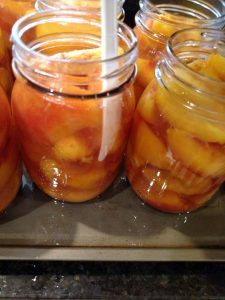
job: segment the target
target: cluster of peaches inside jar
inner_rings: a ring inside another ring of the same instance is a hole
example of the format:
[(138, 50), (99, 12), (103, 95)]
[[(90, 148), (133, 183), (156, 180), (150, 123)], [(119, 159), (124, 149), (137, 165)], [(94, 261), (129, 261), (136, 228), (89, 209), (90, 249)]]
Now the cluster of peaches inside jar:
[[(196, 56), (182, 57), (185, 49), (191, 53), (196, 50), (192, 47), (190, 51), (184, 44), (181, 53), (176, 52), (176, 47), (169, 48), (178, 30), (199, 25), (202, 15), (196, 20), (179, 14), (178, 7), (175, 14), (149, 1), (141, 0), (139, 5), (152, 7), (150, 14), (139, 12), (136, 17), (136, 26), (134, 31), (120, 22), (118, 33), (118, 55), (108, 62), (102, 60), (100, 37), (101, 27), (100, 21), (86, 12), (87, 18), (75, 11), (47, 11), (29, 15), (30, 11), (35, 10), (34, 1), (23, 1), (3, 0), (4, 17), (0, 21), (0, 100), (2, 104), (0, 136), (0, 212), (4, 210), (15, 197), (21, 183), (21, 164), (24, 164), (34, 183), (45, 193), (54, 199), (72, 202), (81, 202), (93, 199), (103, 193), (112, 184), (118, 173), (123, 161), (131, 187), (141, 200), (162, 211), (171, 212), (184, 212), (194, 210), (204, 205), (214, 195), (225, 179), (225, 81), (224, 34), (219, 30), (222, 23), (219, 13), (212, 27), (217, 29), (210, 31), (205, 43), (212, 46), (196, 51)], [(183, 40), (198, 43), (203, 32), (199, 29), (194, 30), (178, 31)], [(18, 20), (12, 31), (11, 41), (14, 46), (13, 57), (14, 85), (11, 67), (11, 45), (9, 39), (12, 26), (21, 16), (28, 14), (27, 18)], [(138, 58), (136, 56), (136, 35), (138, 42)], [(137, 58), (137, 75), (135, 80), (135, 62)], [(103, 74), (108, 69), (108, 75)]]
[[(146, 203), (160, 210), (167, 212), (182, 212), (194, 210), (204, 205), (216, 192), (224, 180), (225, 171), (224, 142), (224, 120), (225, 83), (224, 72), (225, 64), (223, 43), (224, 37), (219, 30), (224, 26), (224, 4), (219, 0), (213, 11), (209, 1), (203, 8), (199, 2), (192, 3), (190, 8), (188, 3), (184, 6), (176, 1), (171, 4), (164, 1), (144, 1), (140, 1), (141, 9), (136, 16), (136, 25), (135, 30), (139, 43), (139, 55), (137, 61), (138, 74), (134, 86), (137, 104), (129, 140), (126, 158), (126, 168), (129, 181), (136, 194)], [(209, 33), (208, 39), (206, 31), (190, 30), (194, 28), (209, 27), (216, 28), (215, 33)], [(183, 40), (170, 48), (171, 44), (181, 35)], [(204, 42), (200, 45), (201, 36), (206, 35)], [(222, 39), (221, 46), (217, 39), (217, 35)], [(215, 41), (210, 40), (210, 35), (214, 35)], [(189, 28), (186, 32), (183, 28)], [(179, 32), (178, 37), (175, 32)], [(179, 53), (178, 48), (182, 48)]]
[[(189, 68), (202, 74), (211, 77), (211, 83), (220, 89), (218, 98), (212, 94), (193, 92), (189, 86), (184, 87), (173, 78), (167, 79), (168, 89), (155, 80), (145, 90), (138, 104), (135, 114), (128, 147), (126, 165), (129, 179), (134, 190), (145, 202), (163, 211), (170, 212), (178, 212), (191, 211), (205, 204), (219, 188), (225, 178), (225, 114), (225, 96), (225, 76), (224, 69), (220, 67), (225, 65), (225, 58), (219, 54), (212, 54), (206, 59), (198, 59), (188, 64)], [(202, 85), (202, 89), (207, 88)]]
[(151, 0), (140, 0), (140, 9), (135, 17), (135, 21), (136, 25), (134, 30), (138, 38), (139, 45), (138, 47), (139, 53), (137, 61), (138, 73), (134, 87), (137, 100), (137, 102), (146, 87), (154, 77), (156, 64), (162, 58), (162, 54), (165, 48), (167, 40), (173, 33), (186, 28), (197, 28), (195, 27), (207, 28), (222, 29), (224, 25), (224, 3), (220, 0), (215, 0), (213, 8), (210, 0), (205, 1), (205, 3), (194, 1), (189, 1), (181, 4), (179, 0), (175, 0), (169, 3), (167, 1)]

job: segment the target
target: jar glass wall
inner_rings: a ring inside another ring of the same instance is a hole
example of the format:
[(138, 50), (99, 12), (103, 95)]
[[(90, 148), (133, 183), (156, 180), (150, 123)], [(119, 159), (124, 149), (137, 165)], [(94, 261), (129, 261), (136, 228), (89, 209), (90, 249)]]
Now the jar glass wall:
[(11, 70), (11, 63), (7, 47), (6, 48), (6, 43), (4, 38), (3, 33), (0, 28), (0, 85), (3, 89), (8, 97), (10, 98), (11, 91), (13, 83), (13, 78)]
[[(1, 12), (0, 23), (0, 63), (0, 84), (6, 92), (7, 96), (10, 98), (13, 84), (14, 80), (11, 68), (11, 44), (10, 40), (11, 30), (14, 23), (21, 17), (35, 9), (34, 8), (35, 0), (0, 0), (0, 8)], [(3, 58), (1, 55), (4, 52)]]
[(139, 47), (139, 57), (137, 61), (138, 69), (137, 79), (135, 85), (136, 98), (139, 99), (144, 89), (154, 76), (155, 65), (160, 58), (162, 50), (164, 50), (167, 39), (169, 37), (175, 32), (184, 28), (197, 27), (219, 29), (223, 28), (225, 25), (225, 2), (221, 0), (190, 1), (184, 1), (174, 0), (170, 1), (160, 0), (140, 0), (140, 9), (135, 18), (136, 26), (135, 31), (138, 37)]
[[(135, 101), (132, 84), (135, 73), (135, 64), (137, 53), (137, 43), (135, 35), (129, 27), (122, 23), (118, 24), (118, 56), (107, 60), (101, 60), (101, 23), (88, 13), (62, 10), (37, 13), (18, 21), (13, 28), (12, 38), (14, 46), (13, 53), (16, 80), (12, 95), (12, 107), (22, 154), (24, 162), (34, 182), (46, 193), (56, 199), (75, 202), (84, 201), (94, 198), (104, 191), (112, 182), (116, 176), (124, 153), (131, 121), (135, 106)], [(59, 24), (66, 26), (67, 30), (46, 34), (46, 27), (56, 28)]]
[[(101, 0), (36, 0), (35, 6), (38, 11), (42, 11), (50, 9), (73, 9), (80, 10), (96, 14), (100, 14), (101, 8)], [(125, 13), (123, 7), (125, 0), (117, 0), (117, 4), (118, 18), (121, 21), (123, 21), (125, 17)]]
[(223, 31), (206, 29), (191, 29), (177, 32), (170, 38), (163, 56), (163, 60), (159, 61), (156, 68), (156, 77), (145, 90), (138, 104), (130, 137), (126, 161), (126, 167), (129, 180), (134, 190), (142, 200), (160, 210), (170, 212), (177, 212), (192, 211), (205, 204), (218, 189), (225, 179), (225, 154), (224, 150), (225, 144), (225, 52), (225, 35)]
[(9, 103), (4, 91), (0, 85), (0, 103), (1, 107), (0, 114), (0, 167), (0, 214), (4, 211), (14, 199), (19, 189), (21, 181), (21, 164), (18, 149), (16, 143), (14, 126), (13, 125)]
[(1, 14), (0, 23), (0, 27), (2, 31), (5, 38), (6, 44), (7, 42), (7, 47), (10, 48), (11, 46), (9, 41), (10, 39), (11, 30), (13, 25), (19, 18), (32, 11), (34, 8), (35, 1), (33, 0), (0, 0)]

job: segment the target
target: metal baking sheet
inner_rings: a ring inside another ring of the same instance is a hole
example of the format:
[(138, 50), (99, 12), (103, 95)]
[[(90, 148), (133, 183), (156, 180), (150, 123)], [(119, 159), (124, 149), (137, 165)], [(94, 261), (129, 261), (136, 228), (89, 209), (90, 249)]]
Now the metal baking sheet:
[(160, 212), (142, 203), (132, 191), (126, 179), (125, 173), (121, 173), (115, 181), (111, 188), (100, 197), (92, 201), (80, 204), (72, 204), (55, 201), (43, 193), (24, 176), (21, 189), (15, 201), (0, 218), (0, 259), (52, 260), (61, 260), (148, 261), (225, 261), (225, 196), (222, 187), (208, 205), (195, 212), (182, 214), (169, 214)]

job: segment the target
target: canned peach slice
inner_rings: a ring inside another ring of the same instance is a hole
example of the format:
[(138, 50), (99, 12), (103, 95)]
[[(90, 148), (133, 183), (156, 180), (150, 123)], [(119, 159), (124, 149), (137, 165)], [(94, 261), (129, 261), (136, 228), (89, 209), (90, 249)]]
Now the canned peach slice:
[(173, 213), (188, 211), (192, 208), (191, 207), (192, 203), (178, 195), (176, 192), (167, 190), (167, 189), (163, 190), (161, 185), (157, 181), (153, 180), (149, 182), (143, 175), (139, 175), (139, 179), (137, 180), (133, 180), (132, 182), (132, 186), (138, 195), (143, 201), (157, 209), (158, 209), (165, 212), (175, 212)]
[[(210, 55), (209, 57), (207, 60), (207, 61), (203, 59), (197, 59), (190, 63), (188, 63), (188, 66), (192, 69), (196, 71), (213, 79), (215, 79), (219, 80), (220, 78), (218, 73), (216, 69), (214, 66), (213, 58), (210, 58)], [(213, 64), (210, 62), (211, 60), (213, 63)]]
[[(1, 86), (0, 87), (0, 102), (4, 105), (1, 105), (0, 116), (1, 121), (0, 124), (0, 154), (4, 149), (8, 140), (9, 134), (10, 136), (11, 122), (10, 113), (8, 104), (8, 100)], [(7, 106), (6, 104), (7, 101)]]
[(81, 27), (79, 23), (71, 23), (69, 24), (65, 22), (57, 22), (53, 23), (48, 23), (47, 27), (46, 24), (39, 24), (36, 28), (36, 36), (37, 38), (42, 37), (46, 35), (49, 35), (57, 33), (69, 33), (76, 32), (83, 33), (87, 32), (96, 34), (96, 30), (94, 33), (92, 26), (91, 26), (88, 24), (82, 24), (82, 26)]
[[(24, 160), (29, 159), (31, 162), (36, 164), (36, 168), (38, 168), (40, 161), (45, 158), (48, 157), (49, 153), (51, 153), (52, 147), (51, 145), (46, 145), (40, 141), (35, 140), (35, 137), (32, 138), (34, 139), (28, 139), (30, 140), (24, 139), (24, 140), (23, 144), (20, 145), (22, 154), (23, 154), (23, 158)], [(19, 137), (23, 139), (25, 137)]]
[(6, 49), (5, 45), (5, 41), (4, 39), (2, 30), (0, 28), (0, 61), (4, 58)]
[[(139, 48), (141, 52), (141, 57), (145, 57), (151, 59), (154, 54), (156, 55), (157, 53), (157, 51), (161, 51), (163, 50), (165, 46), (164, 42), (162, 43), (159, 42), (157, 38), (152, 35), (151, 37), (147, 34), (142, 33), (136, 26), (134, 30), (137, 36), (138, 40)], [(152, 23), (150, 22), (149, 21), (147, 26), (150, 27)]]
[[(46, 193), (46, 188), (49, 187), (49, 182), (52, 187), (50, 195), (58, 199), (63, 199), (67, 201), (84, 201), (95, 197), (107, 187), (111, 182), (109, 178), (113, 179), (114, 174), (110, 174), (107, 169), (102, 168), (98, 168), (88, 169), (85, 171), (80, 169), (80, 171), (71, 167), (66, 167), (65, 165), (61, 165), (55, 161), (51, 159), (46, 159), (41, 161), (40, 165), (40, 169), (44, 176), (46, 180), (43, 188)], [(56, 193), (58, 195), (55, 197)]]
[(179, 100), (175, 94), (172, 102), (171, 97), (167, 92), (168, 91), (163, 91), (159, 88), (156, 95), (156, 104), (164, 119), (168, 121), (173, 127), (181, 129), (186, 131), (200, 139), (207, 142), (212, 142), (221, 144), (225, 144), (225, 135), (224, 126), (214, 122), (212, 122), (203, 117), (197, 115), (187, 109), (181, 101), (179, 104)]
[(91, 149), (87, 147), (87, 143), (86, 143), (82, 140), (74, 136), (69, 136), (71, 137), (66, 137), (57, 142), (53, 148), (53, 152), (56, 158), (56, 159), (60, 160), (77, 161), (84, 163), (90, 163), (93, 158)]
[(91, 167), (84, 169), (73, 169), (73, 165), (67, 166), (59, 163), (51, 159), (43, 159), (40, 163), (40, 169), (48, 181), (52, 182), (57, 181), (58, 185), (66, 185), (69, 187), (79, 189), (90, 189), (104, 185), (104, 181), (108, 182), (107, 174), (110, 176), (110, 170), (103, 167), (105, 166), (99, 167)]
[[(102, 72), (103, 71), (100, 62), (102, 53), (101, 48), (93, 46), (93, 48), (84, 48), (83, 42), (77, 45), (75, 50), (73, 46), (70, 46), (59, 45), (53, 42), (54, 43), (50, 47), (42, 49), (40, 47), (39, 51), (52, 58), (57, 60), (58, 59), (61, 65), (61, 69), (59, 74), (57, 76), (57, 80), (51, 81), (48, 82), (47, 86), (51, 89), (60, 93), (78, 95), (82, 95), (99, 94), (103, 92), (103, 81), (101, 80)], [(50, 66), (44, 62), (41, 64), (42, 72), (49, 71)], [(95, 62), (91, 69), (85, 62), (91, 62)], [(120, 46), (118, 52), (118, 57), (124, 52)], [(42, 80), (42, 86), (46, 88), (46, 82)], [(71, 63), (71, 68), (68, 69), (68, 64), (69, 60)], [(38, 60), (33, 63), (38, 65)], [(68, 84), (61, 84), (63, 83), (70, 83), (70, 87)], [(74, 61), (75, 65), (74, 67), (72, 63)], [(67, 63), (63, 63), (64, 59)], [(121, 66), (123, 63), (120, 62)]]
[(207, 64), (208, 68), (213, 69), (214, 71), (217, 75), (220, 80), (225, 81), (225, 57), (219, 54), (211, 54), (208, 59)]
[(7, 93), (8, 95), (11, 90), (13, 82), (11, 79), (11, 75), (10, 71), (3, 67), (0, 67), (0, 84), (3, 88), (6, 93)]
[(44, 187), (43, 189), (45, 193), (46, 193), (52, 197), (53, 198), (58, 200), (62, 200), (62, 199), (67, 202), (75, 203), (78, 202), (78, 203), (87, 201), (96, 197), (102, 192), (102, 186), (101, 188), (97, 188), (93, 190), (87, 190), (89, 189), (84, 190), (70, 189), (66, 189), (59, 193), (57, 190), (49, 187)]
[(143, 93), (143, 88), (139, 83), (138, 85), (137, 79), (134, 83), (134, 88), (135, 98), (135, 102), (138, 103), (138, 101), (141, 97)]
[(5, 150), (5, 151), (4, 155), (3, 153), (1, 154), (0, 167), (0, 190), (4, 188), (9, 180), (10, 180), (10, 177), (14, 175), (13, 174), (19, 161), (18, 154), (16, 150), (16, 146), (14, 141), (12, 140), (10, 140), (8, 145)]
[(154, 89), (155, 84), (153, 81), (144, 91), (138, 103), (137, 110), (138, 112), (144, 120), (146, 122), (149, 124), (156, 124), (157, 122), (157, 117), (158, 113), (157, 108), (155, 102), (153, 98), (153, 95), (155, 91), (155, 87)]
[(163, 187), (168, 190), (171, 191), (175, 192), (179, 194), (188, 195), (203, 194), (209, 191), (211, 188), (212, 183), (210, 179), (197, 176), (196, 176), (195, 180), (192, 180), (190, 185), (190, 182), (187, 177), (187, 181), (183, 180), (181, 180), (178, 178), (172, 176), (171, 173), (164, 170), (160, 170), (150, 167), (146, 167), (142, 172), (142, 173), (146, 178), (149, 182), (155, 181), (161, 186), (163, 191)]
[[(109, 172), (106, 169), (102, 168), (95, 168), (97, 169), (92, 169), (83, 173), (78, 174), (74, 174), (70, 177), (68, 179), (68, 186), (77, 189), (81, 189), (85, 190), (88, 189), (88, 190), (102, 187), (103, 184), (104, 186), (104, 182), (108, 182), (108, 176), (107, 176)], [(70, 170), (68, 170), (68, 174), (73, 173), (73, 172), (72, 168), (70, 172)]]
[(78, 49), (66, 52), (63, 52), (52, 55), (54, 58), (63, 59), (68, 59), (91, 60), (96, 60), (101, 59), (101, 48), (97, 47), (98, 48), (82, 49)]
[(217, 187), (212, 189), (207, 193), (199, 195), (194, 195), (190, 197), (190, 200), (192, 204), (193, 208), (194, 209), (202, 206), (210, 200), (217, 191), (219, 189), (218, 186)]
[[(8, 123), (6, 123), (5, 122), (5, 127), (2, 127), (2, 129), (0, 125), (0, 154), (3, 151), (7, 143), (7, 140), (10, 133), (10, 127)], [(6, 121), (8, 122), (8, 120)]]
[(53, 187), (57, 188), (62, 185), (66, 185), (68, 176), (62, 169), (61, 165), (59, 164), (55, 161), (51, 159), (43, 158), (40, 162), (40, 170), (43, 174), (47, 180), (49, 182), (50, 182)]
[[(155, 33), (158, 33), (165, 36), (165, 37), (169, 37), (176, 31), (180, 29), (185, 27), (185, 23), (181, 25), (182, 19), (183, 18), (178, 15), (167, 13), (162, 14), (164, 15), (158, 16), (158, 18), (151, 22), (150, 26), (149, 27), (150, 30)], [(184, 23), (184, 18), (183, 21)]]
[[(60, 59), (65, 59), (76, 60), (76, 59), (80, 61), (84, 60), (85, 61), (100, 60), (102, 55), (102, 51), (100, 47), (98, 47), (94, 48), (80, 49), (70, 50), (66, 51), (57, 53), (52, 55), (52, 57)], [(124, 52), (123, 50), (120, 46), (118, 49), (118, 55), (124, 54), (122, 53)], [(81, 46), (82, 48), (82, 43)]]
[(20, 164), (16, 165), (14, 171), (12, 174), (6, 185), (3, 189), (0, 190), (0, 212), (4, 211), (14, 198), (19, 190), (21, 178), (21, 173)]
[(166, 147), (163, 143), (161, 139), (156, 135), (144, 121), (139, 120), (138, 122), (134, 123), (134, 135), (130, 139), (135, 143), (132, 145), (134, 156), (138, 162), (138, 165), (143, 165), (150, 164), (157, 167), (164, 169), (170, 169), (171, 165), (172, 165), (172, 161), (167, 151)]
[(219, 75), (212, 65), (210, 66), (209, 62), (206, 61), (202, 59), (197, 59), (187, 65), (190, 67), (190, 68), (196, 71), (213, 79), (215, 79), (220, 80)]
[(10, 36), (11, 30), (13, 25), (19, 18), (23, 16), (29, 11), (35, 12), (34, 11), (34, 2), (36, 1), (13, 0), (14, 1), (8, 0), (4, 0), (6, 1), (1, 1), (1, 12), (1, 18), (0, 23), (1, 27), (4, 31), (4, 33), (6, 38), (7, 48), (10, 44), (9, 38)]
[[(100, 109), (91, 111), (86, 111), (86, 118), (85, 115), (85, 109), (80, 111), (80, 116), (79, 113), (79, 109), (73, 111), (75, 112), (63, 112), (65, 114), (57, 119), (49, 121), (48, 131), (46, 135), (49, 141), (54, 144), (60, 143), (60, 140), (67, 136), (71, 136), (74, 132), (81, 131), (87, 129), (97, 132), (100, 131), (102, 120), (102, 113)], [(97, 137), (95, 142), (98, 142)], [(57, 117), (57, 111), (55, 115)], [(63, 120), (63, 116), (66, 118)], [(56, 120), (59, 120), (58, 124)], [(54, 114), (54, 112), (51, 113)], [(53, 114), (52, 117), (53, 119)]]
[[(163, 35), (167, 37), (171, 36), (176, 30), (175, 24), (168, 24), (164, 18), (161, 18), (161, 20), (154, 20), (151, 25), (151, 27), (149, 29), (155, 33), (157, 33)], [(172, 19), (170, 17), (170, 23)]]
[(210, 187), (218, 184), (222, 182), (222, 179), (220, 178), (216, 178), (215, 180), (209, 177), (204, 177), (197, 174), (190, 169), (186, 166), (180, 161), (176, 161), (170, 171), (171, 172), (171, 176), (178, 179), (184, 183), (185, 183), (185, 186), (190, 187), (193, 185), (194, 186), (204, 186), (208, 184), (208, 187)]
[(225, 173), (225, 155), (217, 147), (198, 140), (186, 132), (178, 129), (171, 128), (167, 130), (168, 143), (173, 155), (174, 159), (183, 163), (187, 167), (198, 174), (205, 176), (216, 177), (223, 176)]
[(152, 58), (151, 60), (149, 59), (138, 58), (137, 61), (137, 65), (138, 71), (141, 75), (137, 77), (137, 81), (142, 87), (146, 87), (151, 80), (154, 76), (155, 66), (155, 62)]
[(164, 191), (161, 195), (159, 191), (154, 191), (156, 190), (152, 189), (149, 194), (149, 199), (146, 200), (146, 202), (155, 208), (165, 212), (169, 212), (174, 213), (190, 211), (195, 208), (192, 208), (192, 204), (178, 195), (177, 193), (170, 191)]
[[(89, 127), (98, 129), (102, 128), (102, 115), (101, 102), (90, 100), (84, 101), (77, 99), (63, 98), (52, 95), (45, 96), (45, 95), (33, 90), (28, 84), (25, 90), (24, 84), (18, 81), (16, 81), (13, 94), (13, 98), (20, 97), (21, 101), (21, 104), (13, 107), (18, 124), (26, 124), (25, 129), (23, 125), (23, 132), (26, 132), (30, 138), (37, 135), (41, 138), (44, 144), (55, 144), (61, 139), (66, 136), (71, 136), (76, 131)], [(21, 93), (21, 89), (23, 89), (23, 93)]]

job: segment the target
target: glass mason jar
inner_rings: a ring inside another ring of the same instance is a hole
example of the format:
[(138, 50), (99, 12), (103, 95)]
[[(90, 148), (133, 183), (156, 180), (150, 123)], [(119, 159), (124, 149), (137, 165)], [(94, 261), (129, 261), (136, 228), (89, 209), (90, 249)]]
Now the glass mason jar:
[(21, 181), (21, 165), (18, 150), (16, 143), (14, 129), (9, 103), (5, 93), (0, 85), (0, 103), (1, 107), (0, 114), (0, 167), (0, 213), (2, 213), (14, 199), (19, 189)]
[[(36, 0), (35, 6), (38, 11), (41, 11), (51, 9), (73, 9), (80, 10), (96, 14), (100, 14), (101, 6), (101, 0)], [(123, 3), (124, 5), (125, 0), (117, 0), (118, 20), (123, 21), (125, 17), (125, 12), (123, 8)]]
[(218, 189), (225, 179), (225, 56), (225, 35), (224, 31), (205, 29), (190, 29), (177, 32), (169, 39), (163, 58), (158, 62), (155, 72), (155, 78), (146, 88), (139, 102), (136, 110), (129, 140), (126, 161), (126, 168), (129, 180), (135, 193), (146, 203), (162, 211), (171, 212), (181, 212), (192, 211), (205, 204)]
[[(118, 23), (118, 34), (119, 54), (111, 59), (101, 60), (101, 25), (99, 21), (87, 13), (74, 11), (55, 10), (38, 13), (24, 17), (15, 24), (12, 31), (13, 51), (13, 67), (16, 79), (12, 94), (12, 108), (21, 147), (22, 156), (26, 167), (31, 177), (38, 187), (53, 198), (73, 202), (80, 202), (94, 198), (106, 190), (117, 175), (124, 153), (132, 117), (135, 107), (135, 99), (133, 91), (133, 81), (135, 74), (135, 65), (137, 54), (137, 43), (136, 36), (130, 28), (122, 23)], [(64, 24), (69, 30), (46, 34), (45, 27), (53, 27), (58, 24)]]
[(9, 50), (11, 46), (10, 41), (10, 36), (12, 27), (15, 22), (21, 17), (35, 9), (34, 8), (35, 0), (0, 0), (1, 15), (0, 22), (0, 27), (3, 33), (7, 47)]
[(160, 58), (161, 54), (165, 47), (168, 36), (169, 37), (175, 32), (186, 28), (195, 27), (220, 29), (225, 26), (225, 2), (222, 0), (208, 0), (200, 1), (190, 0), (186, 1), (174, 0), (170, 1), (164, 0), (140, 0), (140, 9), (136, 15), (135, 20), (136, 25), (135, 32), (137, 34), (139, 47), (139, 56), (137, 62), (138, 72), (135, 84), (135, 92), (137, 100), (139, 99), (144, 89), (154, 76), (155, 65)]

